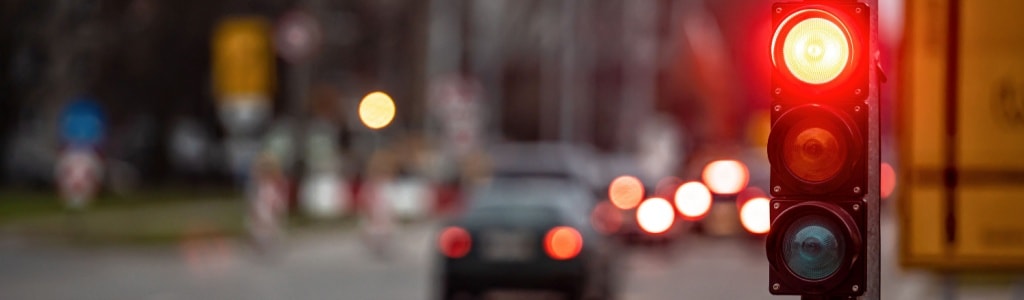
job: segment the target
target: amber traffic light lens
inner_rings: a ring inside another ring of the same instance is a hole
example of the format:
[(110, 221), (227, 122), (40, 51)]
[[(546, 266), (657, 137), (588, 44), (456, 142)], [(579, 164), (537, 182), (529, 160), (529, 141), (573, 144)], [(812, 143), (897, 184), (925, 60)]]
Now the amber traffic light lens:
[(786, 18), (778, 28), (774, 36), (773, 47), (781, 46), (782, 58), (786, 68), (796, 79), (809, 84), (823, 84), (831, 82), (846, 70), (851, 56), (851, 42), (846, 32), (834, 16), (827, 12), (815, 9), (800, 10)]
[(783, 146), (783, 163), (792, 175), (802, 180), (814, 183), (827, 181), (837, 175), (847, 163), (849, 147), (847, 139), (839, 135), (841, 128), (834, 123), (820, 116), (811, 116), (797, 122), (786, 134)]

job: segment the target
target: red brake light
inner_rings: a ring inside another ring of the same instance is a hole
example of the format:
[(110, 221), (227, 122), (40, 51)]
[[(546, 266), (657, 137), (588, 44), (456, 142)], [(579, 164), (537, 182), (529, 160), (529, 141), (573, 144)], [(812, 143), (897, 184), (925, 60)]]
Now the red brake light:
[(544, 247), (549, 257), (556, 260), (566, 260), (576, 257), (582, 249), (583, 243), (582, 237), (578, 231), (572, 227), (562, 226), (558, 226), (549, 230), (544, 239)]
[(665, 232), (671, 227), (675, 220), (675, 211), (671, 204), (666, 200), (662, 198), (651, 198), (644, 201), (639, 206), (636, 213), (638, 225), (646, 232), (654, 234), (659, 234)]
[(703, 217), (710, 209), (712, 202), (712, 195), (705, 185), (699, 182), (688, 182), (682, 185), (676, 190), (674, 199), (676, 208), (684, 218), (695, 220)]
[(749, 232), (753, 234), (764, 234), (768, 232), (770, 228), (770, 213), (769, 208), (770, 202), (767, 198), (761, 197), (757, 197), (749, 200), (742, 204), (740, 211), (740, 219), (743, 227)]
[(719, 160), (710, 163), (705, 167), (702, 173), (702, 178), (704, 182), (711, 191), (718, 194), (736, 194), (746, 187), (749, 179), (748, 169), (743, 163), (735, 160)]
[(608, 191), (611, 202), (617, 207), (624, 210), (635, 208), (643, 198), (644, 194), (644, 188), (642, 182), (637, 178), (633, 176), (624, 175), (616, 178), (610, 183)]
[(445, 228), (441, 233), (438, 241), (441, 252), (446, 256), (450, 258), (460, 258), (466, 255), (471, 248), (472, 241), (468, 232), (462, 228), (454, 226), (450, 226)]
[(892, 194), (895, 189), (896, 185), (896, 176), (894, 168), (887, 162), (882, 162), (880, 169), (880, 179), (881, 177), (880, 189), (881, 199), (886, 199)]

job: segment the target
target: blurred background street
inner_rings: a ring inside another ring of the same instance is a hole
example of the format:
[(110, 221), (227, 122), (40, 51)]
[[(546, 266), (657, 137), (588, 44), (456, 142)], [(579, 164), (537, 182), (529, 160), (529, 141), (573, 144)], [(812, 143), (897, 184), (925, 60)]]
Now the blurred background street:
[[(862, 292), (873, 285), (846, 284), (845, 268), (870, 259), (857, 256), (861, 240), (833, 228), (834, 220), (806, 226), (827, 235), (772, 244), (771, 233), (790, 233), (793, 221), (777, 229), (779, 200), (831, 203), (862, 216), (880, 210), (881, 297), (900, 299), (1024, 299), (1024, 201), (1024, 69), (1023, 5), (1014, 1), (911, 0), (852, 1), (708, 0), (5, 0), (0, 2), (0, 299), (771, 299), (770, 270), (795, 271), (768, 261), (783, 244), (787, 255), (840, 252), (827, 281), (842, 282), (844, 292)], [(807, 107), (847, 105), (831, 98), (853, 99), (840, 123), (817, 114), (801, 115), (794, 125), (780, 116)], [(828, 70), (813, 60), (807, 80), (789, 69), (792, 52), (808, 57), (822, 55), (844, 62)], [(802, 5), (833, 17), (791, 21), (782, 10)], [(790, 39), (791, 22), (821, 23)], [(799, 83), (781, 88), (782, 69)], [(837, 7), (856, 10), (836, 18)], [(779, 183), (784, 171), (796, 180)], [(834, 86), (852, 89), (829, 95)]]
[[(69, 249), (55, 245), (29, 245), (22, 241), (7, 238), (0, 243), (0, 254), (7, 259), (0, 266), (5, 270), (0, 281), (5, 297), (19, 298), (86, 298), (163, 299), (313, 299), (332, 298), (355, 299), (428, 299), (432, 287), (432, 230), (436, 230), (436, 224), (425, 223), (401, 227), (396, 238), (396, 251), (388, 261), (366, 259), (370, 254), (351, 231), (315, 230), (292, 237), (280, 257), (263, 257), (237, 241), (222, 239), (196, 239), (171, 248), (146, 246)], [(756, 239), (715, 238), (695, 236), (684, 239), (666, 248), (656, 247), (630, 249), (620, 253), (622, 277), (620, 299), (722, 299), (770, 299), (765, 283), (768, 266), (763, 254), (763, 242)], [(884, 296), (902, 299), (941, 299), (941, 278), (921, 272), (906, 272), (887, 264), (883, 268)], [(1020, 282), (957, 291), (962, 297), (972, 299), (1016, 299), (1021, 296)], [(883, 223), (884, 262), (895, 261), (894, 225), (890, 215)]]

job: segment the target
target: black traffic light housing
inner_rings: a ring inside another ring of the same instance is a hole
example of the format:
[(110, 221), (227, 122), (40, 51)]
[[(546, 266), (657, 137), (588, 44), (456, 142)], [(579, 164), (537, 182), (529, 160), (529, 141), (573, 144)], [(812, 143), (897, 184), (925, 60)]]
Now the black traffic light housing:
[(771, 128), (767, 150), (770, 164), (771, 228), (767, 236), (766, 250), (769, 261), (769, 292), (778, 295), (801, 295), (827, 298), (861, 296), (867, 288), (868, 196), (870, 147), (869, 118), (869, 94), (872, 90), (871, 74), (874, 70), (871, 11), (869, 5), (853, 0), (810, 0), (774, 4), (772, 8), (771, 69)]

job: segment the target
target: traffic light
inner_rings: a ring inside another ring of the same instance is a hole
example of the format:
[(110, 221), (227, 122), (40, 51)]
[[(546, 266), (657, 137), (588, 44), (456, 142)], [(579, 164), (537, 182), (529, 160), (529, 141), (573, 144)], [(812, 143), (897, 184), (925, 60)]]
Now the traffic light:
[(769, 289), (772, 294), (841, 297), (862, 295), (866, 288), (869, 127), (869, 72), (873, 71), (870, 6), (856, 1), (820, 1), (783, 2), (772, 5), (771, 63), (772, 67), (771, 91), (772, 95), (771, 126), (767, 150), (771, 168), (770, 230), (766, 239), (766, 250), (770, 264)]

